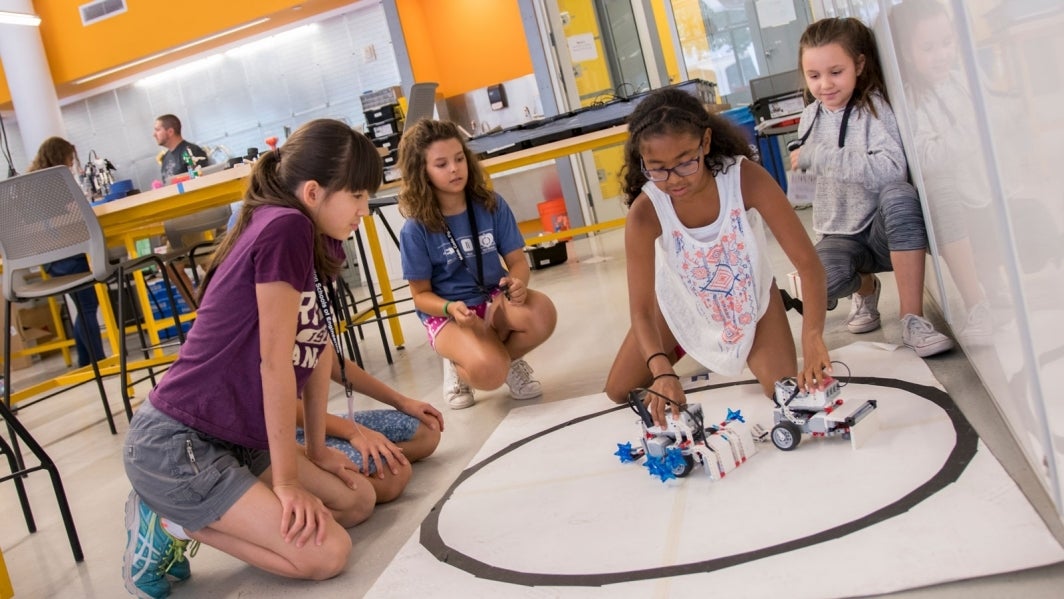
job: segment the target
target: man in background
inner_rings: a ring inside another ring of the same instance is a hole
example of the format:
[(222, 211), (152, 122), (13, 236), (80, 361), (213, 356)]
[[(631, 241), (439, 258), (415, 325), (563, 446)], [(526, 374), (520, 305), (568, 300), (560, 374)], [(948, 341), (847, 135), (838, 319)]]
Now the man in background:
[(163, 183), (169, 183), (171, 178), (175, 175), (187, 172), (194, 167), (208, 165), (207, 153), (199, 146), (183, 139), (181, 132), (182, 127), (181, 122), (175, 115), (166, 114), (157, 118), (154, 123), (153, 136), (158, 145), (164, 147), (166, 151), (161, 160), (161, 172)]

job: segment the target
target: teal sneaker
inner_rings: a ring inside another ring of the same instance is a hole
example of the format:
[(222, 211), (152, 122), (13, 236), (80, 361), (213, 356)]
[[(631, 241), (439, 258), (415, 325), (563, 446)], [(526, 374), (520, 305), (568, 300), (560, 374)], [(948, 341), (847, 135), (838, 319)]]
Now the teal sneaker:
[(159, 517), (140, 498), (135, 491), (131, 491), (125, 506), (125, 523), (127, 530), (127, 544), (123, 559), (123, 575), (126, 590), (140, 599), (160, 599), (170, 595), (171, 587), (168, 575), (178, 580), (186, 580), (191, 574), (188, 560), (185, 556), (185, 550), (190, 542), (175, 539), (162, 528)]

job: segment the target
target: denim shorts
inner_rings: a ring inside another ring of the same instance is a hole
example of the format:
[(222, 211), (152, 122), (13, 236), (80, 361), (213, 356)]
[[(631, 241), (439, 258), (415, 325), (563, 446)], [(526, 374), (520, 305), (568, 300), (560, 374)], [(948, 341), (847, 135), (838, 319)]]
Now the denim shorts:
[[(408, 441), (413, 437), (420, 424), (420, 420), (397, 410), (391, 409), (383, 409), (358, 412), (354, 413), (354, 421), (385, 436), (391, 443), (398, 443)], [(361, 455), (350, 443), (347, 439), (336, 437), (326, 436), (326, 445), (342, 451), (360, 470), (363, 466), (363, 460)], [(305, 441), (303, 428), (297, 428), (297, 442), (302, 445)], [(369, 475), (376, 474), (376, 465), (371, 456), (369, 464)], [(347, 415), (336, 415), (346, 419)]]
[(125, 441), (123, 454), (125, 470), (134, 489), (153, 511), (191, 531), (197, 531), (217, 521), (257, 482), (259, 477), (271, 464), (268, 450), (250, 449), (206, 435), (179, 422), (155, 408), (148, 400), (136, 411)]

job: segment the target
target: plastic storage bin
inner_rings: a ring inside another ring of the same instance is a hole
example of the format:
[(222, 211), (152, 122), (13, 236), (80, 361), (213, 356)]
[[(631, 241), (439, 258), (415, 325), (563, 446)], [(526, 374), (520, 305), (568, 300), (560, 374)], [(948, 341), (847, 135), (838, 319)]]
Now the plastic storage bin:
[(787, 178), (777, 137), (763, 137), (757, 135), (755, 127), (755, 118), (749, 106), (745, 106), (721, 112), (720, 114), (741, 128), (745, 134), (748, 141), (755, 150), (755, 157), (758, 161), (773, 177), (786, 193), (787, 187)]

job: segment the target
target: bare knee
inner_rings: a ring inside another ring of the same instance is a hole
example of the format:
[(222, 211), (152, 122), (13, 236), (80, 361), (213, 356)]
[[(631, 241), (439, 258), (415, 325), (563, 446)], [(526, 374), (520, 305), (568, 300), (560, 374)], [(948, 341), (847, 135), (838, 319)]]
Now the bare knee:
[(622, 386), (612, 379), (607, 379), (606, 385), (604, 391), (609, 399), (613, 402), (619, 404), (626, 403), (628, 394), (631, 389), (621, 388)]
[(409, 463), (402, 465), (397, 465), (398, 473), (394, 474), (389, 471), (384, 479), (373, 479), (377, 503), (387, 503), (399, 497), (409, 482), (412, 475), (412, 468)]
[(463, 362), (463, 368), (469, 377), (462, 377), (468, 384), (477, 389), (491, 390), (500, 387), (505, 381), (509, 371), (510, 359), (503, 348), (502, 351), (482, 354), (476, 359), (471, 359)]
[(300, 552), (299, 561), (294, 564), (297, 569), (296, 576), (301, 579), (314, 580), (324, 580), (332, 578), (340, 574), (346, 567), (352, 547), (352, 542), (350, 537), (344, 530), (339, 533), (327, 535), (325, 543), (314, 553)]
[(402, 448), (407, 459), (413, 462), (423, 459), (434, 453), (441, 439), (441, 432), (428, 427), (423, 422), (417, 429), (413, 437), (408, 441), (398, 443)]
[(360, 478), (356, 483), (356, 487), (345, 495), (345, 504), (340, 506), (329, 506), (337, 522), (345, 528), (353, 527), (369, 518), (377, 501), (375, 488), (366, 480)]

